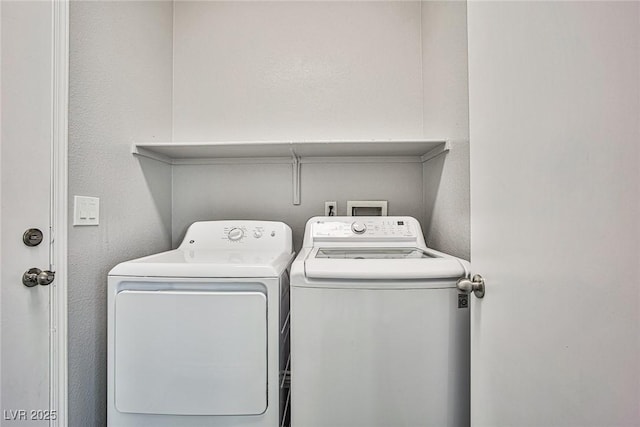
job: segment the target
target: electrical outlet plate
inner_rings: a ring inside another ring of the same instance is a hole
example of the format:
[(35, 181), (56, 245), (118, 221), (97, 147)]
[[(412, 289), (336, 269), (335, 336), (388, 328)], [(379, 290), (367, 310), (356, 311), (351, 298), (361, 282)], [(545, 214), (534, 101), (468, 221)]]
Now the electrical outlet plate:
[(99, 198), (95, 197), (78, 196), (74, 196), (74, 209), (73, 226), (82, 226), (99, 225)]
[(325, 208), (324, 215), (327, 216), (336, 216), (338, 215), (337, 210), (337, 202), (335, 201), (325, 201)]

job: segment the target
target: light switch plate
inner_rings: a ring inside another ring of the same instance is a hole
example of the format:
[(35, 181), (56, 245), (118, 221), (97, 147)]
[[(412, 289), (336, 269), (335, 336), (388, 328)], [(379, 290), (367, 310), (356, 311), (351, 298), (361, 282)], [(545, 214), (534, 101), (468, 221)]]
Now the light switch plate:
[(78, 196), (74, 196), (74, 215), (73, 226), (80, 226), (99, 225), (99, 198), (95, 197)]

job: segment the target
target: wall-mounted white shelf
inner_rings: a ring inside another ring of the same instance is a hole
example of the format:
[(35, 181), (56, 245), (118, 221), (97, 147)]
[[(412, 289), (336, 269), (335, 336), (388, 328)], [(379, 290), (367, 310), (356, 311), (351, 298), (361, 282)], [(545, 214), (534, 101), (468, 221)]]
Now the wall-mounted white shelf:
[(335, 162), (385, 162), (392, 161), (415, 162), (425, 162), (448, 151), (450, 147), (449, 142), (442, 140), (331, 140), (329, 141), (310, 141), (294, 142), (270, 141), (200, 142), (196, 143), (160, 142), (134, 143), (132, 149), (133, 155), (149, 158), (172, 165), (236, 163), (288, 163), (293, 165), (293, 204), (300, 204), (300, 163)]
[(174, 142), (143, 142), (133, 144), (132, 151), (135, 155), (146, 157), (171, 164), (188, 164), (194, 162), (203, 163), (221, 161), (228, 163), (236, 159), (241, 160), (272, 158), (292, 158), (292, 152), (300, 158), (375, 157), (413, 157), (418, 161), (427, 161), (421, 158), (436, 148), (439, 153), (448, 148), (445, 140), (367, 140), (351, 141), (334, 140), (326, 141), (285, 142), (281, 141), (250, 141), (186, 143)]

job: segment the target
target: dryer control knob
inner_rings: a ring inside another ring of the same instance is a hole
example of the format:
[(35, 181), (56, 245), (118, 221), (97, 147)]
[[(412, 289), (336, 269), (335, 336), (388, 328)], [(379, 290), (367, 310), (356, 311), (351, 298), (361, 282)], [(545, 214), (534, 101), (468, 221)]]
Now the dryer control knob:
[(232, 241), (238, 241), (244, 237), (244, 232), (242, 229), (238, 228), (234, 228), (229, 231), (228, 235), (228, 239)]
[(364, 224), (357, 222), (353, 222), (351, 226), (352, 231), (357, 234), (361, 234), (365, 232), (366, 231), (366, 227)]
[(254, 230), (253, 236), (257, 239), (262, 237), (263, 234), (262, 231), (258, 230)]

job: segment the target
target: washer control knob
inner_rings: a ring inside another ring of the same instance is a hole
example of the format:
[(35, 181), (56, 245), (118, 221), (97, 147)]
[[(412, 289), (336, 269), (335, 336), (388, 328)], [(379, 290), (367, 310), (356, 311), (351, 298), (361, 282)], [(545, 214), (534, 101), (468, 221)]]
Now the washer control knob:
[(262, 231), (258, 230), (254, 230), (253, 236), (257, 239), (262, 237), (263, 234)]
[(228, 235), (228, 239), (232, 241), (238, 241), (244, 237), (244, 232), (242, 229), (238, 228), (234, 228), (229, 231)]
[(365, 232), (366, 230), (366, 226), (362, 223), (357, 222), (353, 222), (351, 226), (352, 231), (357, 234), (361, 234)]

